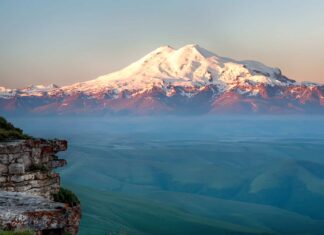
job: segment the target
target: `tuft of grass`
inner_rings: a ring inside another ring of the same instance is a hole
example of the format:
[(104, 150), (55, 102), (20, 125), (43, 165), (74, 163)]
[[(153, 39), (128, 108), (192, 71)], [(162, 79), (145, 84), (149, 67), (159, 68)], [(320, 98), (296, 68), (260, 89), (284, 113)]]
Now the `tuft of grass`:
[(25, 231), (0, 231), (0, 235), (34, 235), (34, 232), (27, 230)]
[(25, 134), (22, 129), (18, 128), (17, 128), (12, 124), (9, 122), (4, 118), (0, 116), (0, 141), (5, 141), (17, 139), (28, 139), (32, 138), (30, 136)]
[(55, 202), (57, 202), (66, 203), (70, 205), (68, 206), (75, 206), (80, 204), (80, 202), (77, 196), (71, 191), (67, 189), (61, 187), (58, 193), (53, 194), (53, 198)]

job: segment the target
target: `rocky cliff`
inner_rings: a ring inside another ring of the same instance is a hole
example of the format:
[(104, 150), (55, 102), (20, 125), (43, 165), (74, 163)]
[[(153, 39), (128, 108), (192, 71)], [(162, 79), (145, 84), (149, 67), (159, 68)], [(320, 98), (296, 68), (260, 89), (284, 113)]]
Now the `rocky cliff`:
[(66, 161), (57, 157), (56, 152), (67, 150), (67, 141), (61, 140), (50, 140), (29, 139), (4, 142), (0, 142), (0, 230), (32, 229), (37, 234), (61, 234), (66, 233), (77, 234), (81, 215), (80, 205), (78, 203), (58, 202), (54, 202), (54, 198), (57, 199), (62, 197), (54, 197), (60, 192), (60, 178), (59, 174), (52, 171), (55, 168), (65, 165)]

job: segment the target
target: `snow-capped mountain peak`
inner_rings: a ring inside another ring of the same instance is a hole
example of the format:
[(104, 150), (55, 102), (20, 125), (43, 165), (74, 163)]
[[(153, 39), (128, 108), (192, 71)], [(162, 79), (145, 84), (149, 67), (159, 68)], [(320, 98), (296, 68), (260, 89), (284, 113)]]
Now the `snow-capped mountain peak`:
[(22, 89), (23, 90), (34, 92), (43, 92), (48, 91), (59, 88), (60, 87), (55, 84), (51, 84), (47, 86), (43, 85), (31, 85), (27, 87)]
[(112, 90), (118, 93), (126, 90), (132, 92), (142, 92), (153, 87), (163, 88), (167, 93), (167, 87), (174, 86), (178, 86), (195, 89), (203, 86), (212, 85), (218, 86), (219, 90), (224, 90), (237, 84), (254, 83), (260, 83), (272, 85), (286, 85), (294, 81), (283, 78), (279, 69), (268, 67), (258, 62), (250, 61), (236, 61), (232, 59), (221, 57), (203, 48), (196, 44), (190, 44), (178, 49), (175, 49), (169, 46), (163, 46), (158, 48), (120, 71), (105, 75), (93, 80), (64, 87), (62, 89), (69, 92), (80, 91), (90, 94)]
[(232, 112), (306, 112), (311, 111), (324, 112), (324, 86), (312, 83), (299, 83), (284, 76), (278, 68), (273, 68), (256, 61), (241, 61), (223, 57), (211, 52), (196, 44), (190, 44), (178, 49), (167, 46), (161, 46), (140, 59), (120, 70), (85, 82), (81, 82), (59, 88), (53, 84), (48, 86), (36, 85), (21, 89), (7, 89), (0, 86), (0, 108), (7, 110), (21, 109), (34, 112), (44, 113), (77, 113), (81, 112), (144, 113), (148, 114), (160, 112), (189, 113)]
[(16, 94), (16, 89), (11, 89), (0, 86), (0, 98), (8, 99), (14, 97)]
[(13, 89), (2, 87), (0, 87), (0, 98), (10, 99), (10, 98), (15, 96), (15, 95), (19, 94), (19, 96), (41, 96), (50, 92), (56, 90), (60, 87), (54, 84), (51, 84), (47, 86), (43, 85), (31, 85), (21, 89)]
[(59, 88), (60, 87), (54, 84), (49, 84), (51, 85), (31, 85), (27, 87), (20, 90), (20, 92), (22, 92), (24, 96), (41, 96), (45, 93), (48, 93), (55, 90)]

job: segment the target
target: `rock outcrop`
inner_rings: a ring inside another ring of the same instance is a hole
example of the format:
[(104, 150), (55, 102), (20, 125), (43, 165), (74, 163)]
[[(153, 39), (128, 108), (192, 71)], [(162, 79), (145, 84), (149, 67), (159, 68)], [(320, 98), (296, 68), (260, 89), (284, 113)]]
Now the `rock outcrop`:
[(16, 230), (31, 229), (35, 231), (36, 235), (49, 234), (62, 234), (65, 232), (71, 234), (77, 234), (80, 218), (81, 210), (79, 206), (71, 207), (63, 203), (54, 202), (41, 196), (35, 196), (24, 193), (8, 192), (0, 191), (0, 229), (5, 230)]
[(77, 234), (81, 215), (81, 210), (79, 205), (70, 205), (66, 203), (53, 202), (53, 196), (60, 191), (60, 178), (59, 174), (52, 171), (56, 167), (64, 166), (66, 161), (57, 157), (56, 152), (67, 150), (67, 142), (60, 140), (47, 140), (30, 139), (5, 142), (0, 142), (0, 230), (32, 229), (38, 234), (62, 234), (65, 232), (72, 234)]

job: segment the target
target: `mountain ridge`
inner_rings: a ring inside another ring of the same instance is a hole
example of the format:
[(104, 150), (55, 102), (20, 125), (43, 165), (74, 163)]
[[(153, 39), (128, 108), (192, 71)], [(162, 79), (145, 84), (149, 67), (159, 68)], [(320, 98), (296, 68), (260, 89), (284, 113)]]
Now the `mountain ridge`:
[(286, 77), (279, 68), (273, 68), (256, 61), (246, 60), (241, 61), (219, 56), (195, 44), (190, 44), (178, 49), (167, 46), (160, 47), (133, 63), (118, 71), (87, 81), (61, 87), (52, 84), (48, 86), (33, 86), (23, 89), (7, 89), (0, 86), (0, 110), (6, 112), (51, 113), (65, 114), (80, 113), (124, 113), (143, 114), (168, 113), (265, 113), (324, 113), (324, 86), (320, 84), (305, 82), (300, 83)]

